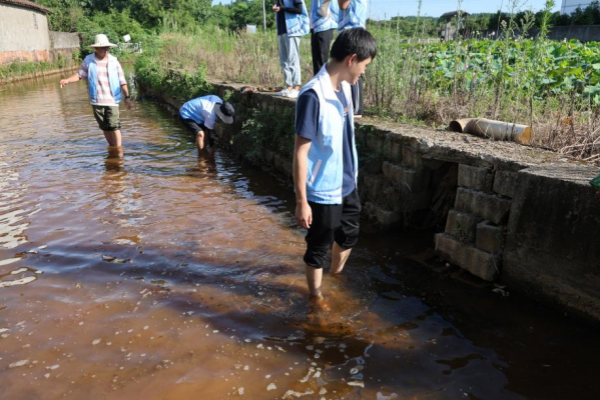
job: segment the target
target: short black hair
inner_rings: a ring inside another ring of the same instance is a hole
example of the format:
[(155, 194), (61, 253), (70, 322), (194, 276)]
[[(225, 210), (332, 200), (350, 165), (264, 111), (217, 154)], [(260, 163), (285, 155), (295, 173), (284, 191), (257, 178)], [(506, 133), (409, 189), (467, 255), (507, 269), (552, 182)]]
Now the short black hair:
[(365, 28), (353, 28), (344, 30), (343, 29), (342, 33), (338, 36), (333, 45), (330, 54), (331, 58), (332, 58), (339, 62), (343, 61), (346, 57), (351, 55), (356, 54), (359, 61), (363, 61), (369, 58), (374, 59), (377, 53), (377, 44), (375, 39)]

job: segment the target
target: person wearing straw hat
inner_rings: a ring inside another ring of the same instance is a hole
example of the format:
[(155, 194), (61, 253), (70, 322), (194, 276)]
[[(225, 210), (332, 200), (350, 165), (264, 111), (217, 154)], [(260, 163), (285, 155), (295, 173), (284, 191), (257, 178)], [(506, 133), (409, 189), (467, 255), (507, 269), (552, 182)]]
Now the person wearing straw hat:
[(131, 109), (131, 101), (123, 70), (117, 58), (109, 54), (109, 50), (117, 46), (109, 41), (106, 35), (99, 34), (95, 36), (95, 43), (89, 46), (94, 49), (94, 53), (87, 56), (83, 61), (78, 72), (70, 77), (60, 81), (61, 87), (73, 82), (77, 82), (82, 79), (87, 79), (89, 97), (95, 118), (107, 141), (109, 146), (120, 147), (122, 144), (119, 113), (119, 103), (124, 99), (127, 108)]
[(232, 124), (234, 121), (235, 110), (232, 104), (224, 101), (216, 95), (209, 95), (190, 100), (183, 105), (180, 110), (180, 118), (185, 127), (195, 135), (195, 140), (198, 150), (201, 151), (205, 149), (206, 144), (213, 145), (213, 133), (215, 122), (218, 120), (226, 124)]

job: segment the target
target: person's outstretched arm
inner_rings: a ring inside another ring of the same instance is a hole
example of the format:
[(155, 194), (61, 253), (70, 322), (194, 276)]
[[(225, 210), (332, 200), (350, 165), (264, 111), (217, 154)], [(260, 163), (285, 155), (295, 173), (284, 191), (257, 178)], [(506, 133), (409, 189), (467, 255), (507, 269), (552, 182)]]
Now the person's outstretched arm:
[(60, 83), (61, 87), (69, 83), (76, 82), (80, 80), (80, 77), (78, 73), (75, 74), (65, 79), (60, 80)]
[(87, 75), (88, 71), (87, 66), (84, 60), (81, 64), (79, 70), (73, 75), (65, 79), (62, 79), (60, 82), (61, 87), (69, 83), (76, 82), (80, 81), (79, 80), (87, 78)]

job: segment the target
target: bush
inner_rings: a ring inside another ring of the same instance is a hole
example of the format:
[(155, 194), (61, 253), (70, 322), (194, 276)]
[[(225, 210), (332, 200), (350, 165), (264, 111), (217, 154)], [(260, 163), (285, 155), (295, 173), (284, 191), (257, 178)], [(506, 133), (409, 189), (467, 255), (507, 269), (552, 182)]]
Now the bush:
[(163, 93), (173, 98), (183, 102), (190, 99), (206, 95), (212, 92), (212, 85), (207, 82), (206, 75), (206, 68), (202, 65), (198, 66), (194, 71), (181, 70), (169, 63), (165, 65), (161, 63), (162, 58), (157, 56), (160, 46), (160, 42), (156, 46), (152, 46), (144, 55), (137, 58), (135, 66), (136, 76), (137, 81), (148, 88), (155, 93)]

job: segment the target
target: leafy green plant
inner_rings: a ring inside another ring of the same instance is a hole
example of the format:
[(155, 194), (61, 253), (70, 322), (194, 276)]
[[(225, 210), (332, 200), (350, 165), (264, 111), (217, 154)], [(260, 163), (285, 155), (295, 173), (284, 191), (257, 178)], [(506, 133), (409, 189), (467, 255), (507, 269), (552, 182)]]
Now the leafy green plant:
[(255, 161), (261, 156), (263, 149), (267, 149), (290, 160), (292, 157), (295, 138), (294, 129), (294, 118), (295, 114), (294, 109), (289, 108), (285, 108), (277, 112), (273, 112), (269, 110), (254, 109), (250, 117), (243, 124), (241, 132), (233, 137), (233, 145), (246, 149), (244, 156), (250, 160)]
[(199, 65), (196, 69), (192, 71), (176, 68), (172, 65), (163, 63), (161, 57), (156, 57), (156, 53), (160, 50), (155, 50), (147, 52), (142, 56), (137, 58), (135, 65), (136, 77), (137, 81), (148, 88), (155, 93), (161, 93), (169, 96), (182, 102), (198, 97), (212, 93), (212, 86), (207, 80), (206, 73), (206, 69), (203, 65)]

